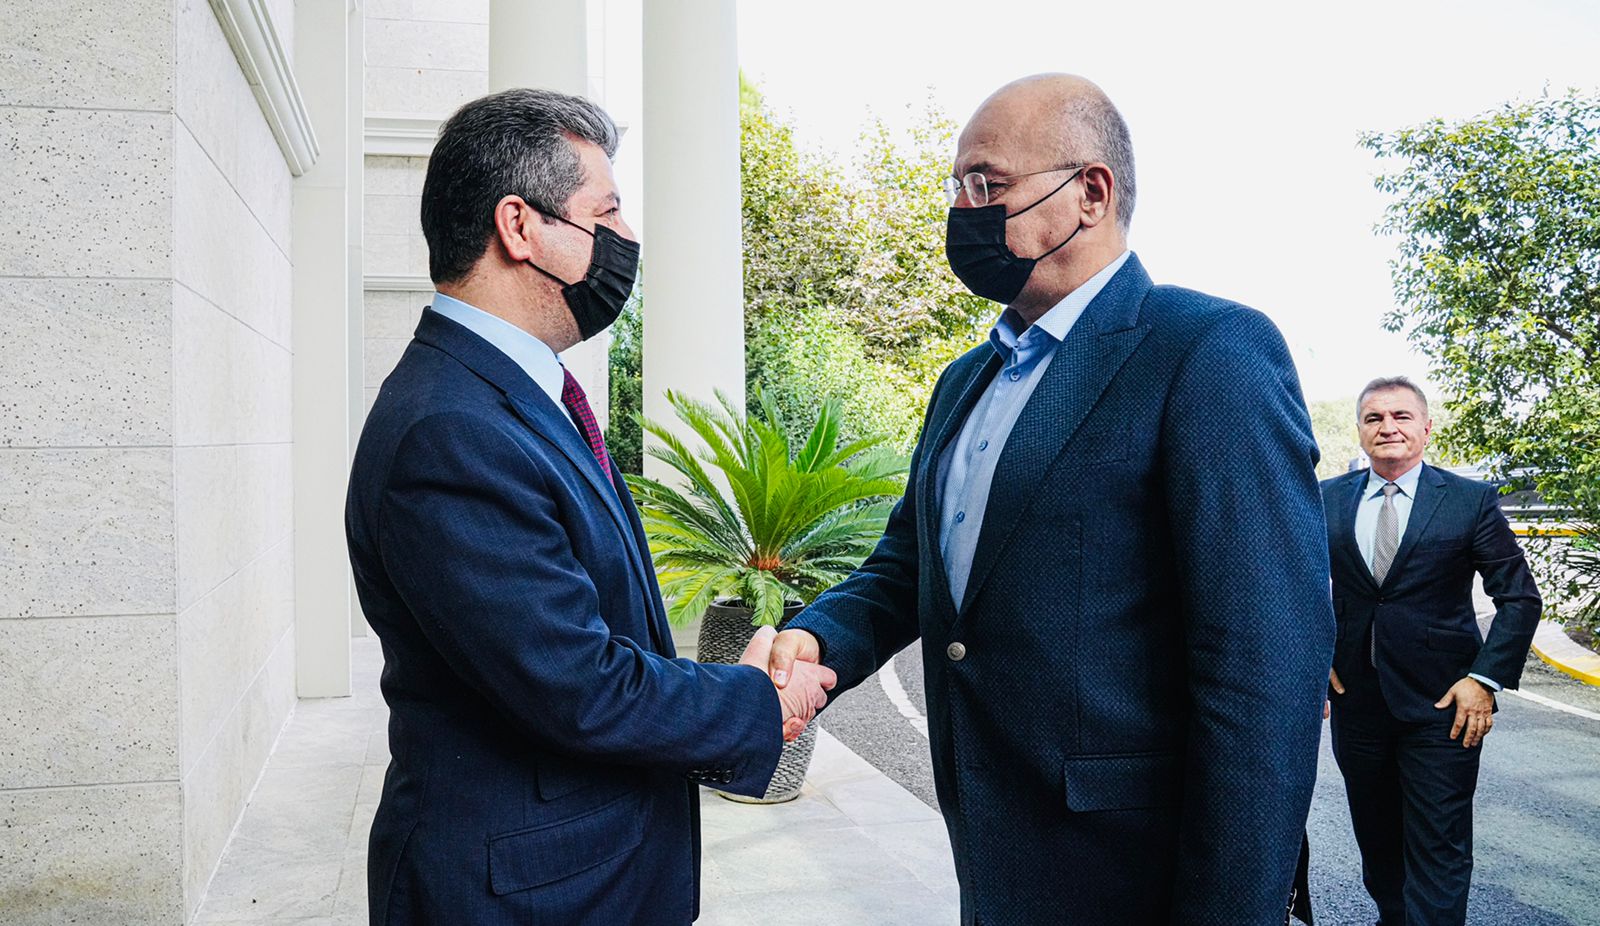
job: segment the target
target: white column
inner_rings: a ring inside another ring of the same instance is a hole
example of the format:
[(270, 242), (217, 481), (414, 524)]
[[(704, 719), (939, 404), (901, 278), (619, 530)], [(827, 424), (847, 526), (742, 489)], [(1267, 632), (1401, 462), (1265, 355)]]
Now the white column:
[[(364, 293), (364, 191), (365, 35), (362, 6), (359, 0), (350, 0), (346, 41), (346, 172), (346, 248), (348, 364), (346, 394), (349, 447), (352, 457), (365, 419), (364, 358), (365, 346)], [(351, 636), (366, 637), (370, 629), (359, 606), (351, 575), (349, 581)]]
[(351, 455), (350, 386), (352, 289), (347, 234), (351, 167), (349, 121), (360, 121), (360, 110), (348, 108), (348, 28), (360, 29), (359, 11), (351, 12), (345, 3), (300, 2), (296, 7), (295, 30), (296, 71), (322, 151), (317, 163), (294, 181), (292, 239), (293, 425), (294, 533), (297, 690), (301, 697), (347, 696), (351, 690), (351, 587), (343, 525), (343, 506)]
[[(665, 423), (677, 422), (664, 395), (670, 389), (709, 402), (719, 390), (742, 408), (744, 401), (744, 367), (738, 78), (735, 0), (646, 1), (643, 5), (644, 200), (649, 232), (644, 243), (643, 406), (646, 417)], [(664, 477), (660, 464), (646, 456), (646, 475)]]
[[(587, 10), (585, 0), (490, 0), (490, 47), (488, 85), (491, 92), (517, 87), (549, 89), (573, 95), (586, 95), (589, 75), (588, 63)], [(608, 360), (609, 334), (601, 334), (562, 353), (562, 361), (583, 386), (601, 428), (608, 426), (609, 369)]]

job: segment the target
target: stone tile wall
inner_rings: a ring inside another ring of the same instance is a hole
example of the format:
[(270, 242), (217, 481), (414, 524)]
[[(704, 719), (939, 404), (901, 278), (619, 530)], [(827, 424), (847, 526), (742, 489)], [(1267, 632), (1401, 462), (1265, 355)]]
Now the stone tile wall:
[[(0, 356), (0, 907), (5, 923), (182, 923), (194, 909), (293, 702), (289, 228), (291, 177), (207, 0), (128, 0), (113, 17), (88, 0), (8, 0), (0, 36), (0, 195), (9, 219), (0, 226), (0, 300), (8, 309), (8, 344)], [(280, 34), (292, 40), (292, 0), (270, 0)]]
[[(173, 275), (173, 473), (177, 619), (179, 771), (183, 804), (183, 884), (186, 912), (195, 909), (294, 702), (293, 641), (291, 264), (289, 259), (292, 177), (207, 0), (177, 0), (174, 11), (177, 47)], [(292, 54), (293, 3), (282, 0), (268, 4), (286, 51)]]
[[(489, 0), (368, 0), (365, 23), (365, 110), (372, 114), (396, 114), (444, 118), (462, 104), (487, 92)], [(425, 157), (369, 155), (364, 160), (363, 271), (367, 276), (408, 277), (417, 280), (416, 291), (368, 291), (365, 296), (364, 351), (365, 408), (370, 408), (383, 381), (399, 359), (433, 290), (428, 281), (428, 253), (419, 222), (420, 195), (427, 164)]]

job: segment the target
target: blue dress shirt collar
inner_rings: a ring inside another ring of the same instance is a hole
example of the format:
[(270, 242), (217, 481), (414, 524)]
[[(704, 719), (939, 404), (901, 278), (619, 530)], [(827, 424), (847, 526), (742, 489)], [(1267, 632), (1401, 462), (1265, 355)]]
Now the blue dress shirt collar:
[(1008, 360), (1018, 346), (1047, 336), (1057, 343), (1063, 341), (1085, 309), (1129, 258), (1131, 251), (1125, 251), (1105, 267), (1061, 300), (1032, 325), (1025, 328), (1022, 318), (1014, 309), (1007, 307), (991, 330), (990, 341), (1003, 360)]
[(566, 411), (561, 399), (565, 380), (565, 371), (556, 354), (549, 346), (534, 336), (503, 319), (464, 302), (437, 292), (431, 306), (432, 310), (460, 324), (490, 343), (517, 364), (559, 408)]

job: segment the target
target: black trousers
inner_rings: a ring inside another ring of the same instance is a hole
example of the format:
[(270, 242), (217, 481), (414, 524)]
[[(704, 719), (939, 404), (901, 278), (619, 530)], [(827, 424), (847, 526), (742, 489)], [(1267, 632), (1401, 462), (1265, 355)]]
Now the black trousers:
[(1449, 737), (1455, 707), (1439, 711), (1439, 719), (1422, 724), (1396, 720), (1384, 700), (1375, 674), (1345, 679), (1346, 694), (1332, 696), (1331, 733), (1335, 758), (1345, 781), (1354, 832), (1362, 856), (1364, 885), (1378, 906), (1381, 926), (1462, 926), (1465, 922), (1472, 866), (1472, 806), (1482, 745), (1468, 749)]

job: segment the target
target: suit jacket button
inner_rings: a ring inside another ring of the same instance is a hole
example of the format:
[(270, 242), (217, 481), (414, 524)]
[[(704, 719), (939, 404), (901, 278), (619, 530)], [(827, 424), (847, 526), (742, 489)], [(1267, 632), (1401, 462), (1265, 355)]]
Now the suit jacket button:
[(947, 648), (947, 655), (950, 660), (956, 662), (963, 660), (966, 654), (966, 647), (960, 642), (951, 642)]

